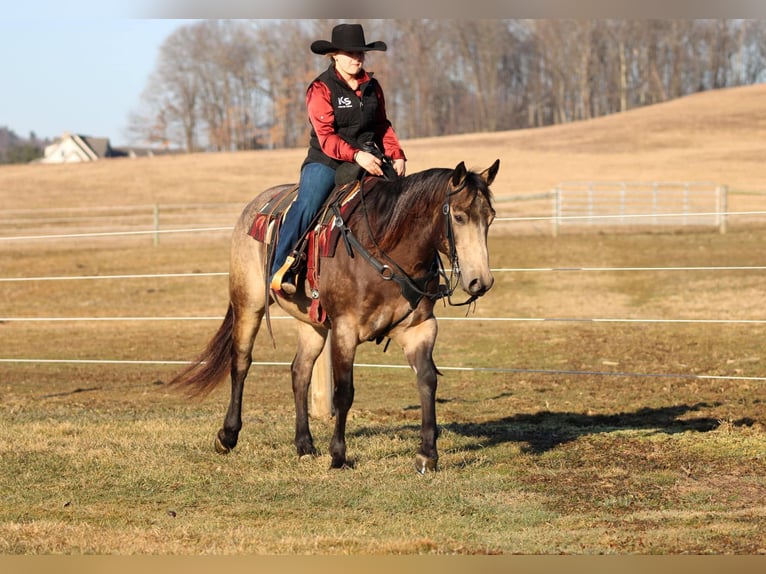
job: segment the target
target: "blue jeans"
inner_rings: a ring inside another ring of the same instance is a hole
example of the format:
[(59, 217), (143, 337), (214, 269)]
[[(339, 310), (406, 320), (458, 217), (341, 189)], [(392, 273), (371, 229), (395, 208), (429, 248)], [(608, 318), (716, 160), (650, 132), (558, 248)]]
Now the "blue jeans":
[(335, 184), (335, 170), (328, 166), (318, 163), (308, 163), (303, 168), (301, 172), (297, 198), (287, 213), (281, 227), (275, 253), (271, 272), (272, 276), (284, 263), (286, 259), (306, 231), (332, 190)]

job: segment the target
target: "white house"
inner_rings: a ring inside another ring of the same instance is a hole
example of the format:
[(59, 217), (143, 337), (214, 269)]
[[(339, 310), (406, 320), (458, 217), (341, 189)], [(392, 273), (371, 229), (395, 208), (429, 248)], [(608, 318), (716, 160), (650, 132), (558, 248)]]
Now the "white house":
[(70, 163), (94, 161), (103, 158), (112, 157), (119, 154), (114, 153), (107, 138), (97, 138), (65, 132), (61, 138), (45, 148), (44, 157), (39, 160), (40, 163)]

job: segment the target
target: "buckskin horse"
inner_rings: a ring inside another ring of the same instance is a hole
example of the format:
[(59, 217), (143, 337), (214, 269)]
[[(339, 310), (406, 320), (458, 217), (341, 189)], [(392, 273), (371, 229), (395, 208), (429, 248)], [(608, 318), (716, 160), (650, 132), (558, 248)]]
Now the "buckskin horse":
[[(345, 435), (347, 415), (354, 399), (353, 369), (356, 349), (362, 342), (389, 339), (399, 345), (416, 376), (421, 408), (421, 443), (415, 458), (415, 468), (420, 474), (437, 469), (437, 431), (435, 405), (438, 371), (432, 356), (437, 334), (437, 321), (433, 312), (435, 301), (445, 298), (453, 305), (451, 296), (459, 284), (471, 303), (491, 289), (494, 280), (489, 265), (487, 234), (495, 215), (490, 188), (500, 166), (498, 160), (481, 173), (467, 170), (462, 161), (455, 169), (433, 168), (389, 182), (374, 178), (362, 180), (358, 203), (349, 215), (336, 209), (330, 223), (337, 232), (339, 246), (332, 255), (323, 257), (314, 284), (288, 297), (268, 288), (268, 243), (251, 237), (252, 226), (265, 205), (292, 186), (283, 184), (264, 191), (247, 205), (234, 228), (231, 243), (229, 283), (230, 301), (226, 317), (204, 351), (169, 383), (194, 395), (206, 395), (230, 374), (231, 396), (224, 422), (215, 439), (215, 449), (224, 455), (236, 446), (242, 425), (241, 404), (245, 379), (251, 364), (254, 340), (268, 309), (275, 301), (285, 312), (299, 320), (297, 350), (291, 365), (295, 410), (295, 444), (298, 456), (317, 455), (308, 421), (308, 393), (313, 366), (322, 351), (329, 333), (334, 391), (335, 424), (330, 446), (331, 468), (347, 468)], [(443, 265), (440, 253), (449, 257), (450, 271)], [(318, 303), (322, 313), (309, 312)], [(298, 284), (309, 285), (302, 274)]]

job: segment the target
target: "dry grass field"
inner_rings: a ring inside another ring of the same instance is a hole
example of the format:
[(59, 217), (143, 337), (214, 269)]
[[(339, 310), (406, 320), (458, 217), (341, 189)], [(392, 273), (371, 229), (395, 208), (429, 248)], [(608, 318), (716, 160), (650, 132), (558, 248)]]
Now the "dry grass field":
[[(440, 472), (419, 477), (411, 468), (419, 431), (418, 393), (398, 351), (369, 344), (360, 349), (348, 436), (353, 471), (331, 471), (327, 454), (306, 462), (294, 456), (292, 399), (288, 371), (294, 325), (275, 319), (276, 349), (262, 332), (256, 344), (256, 363), (249, 376), (240, 445), (228, 457), (216, 456), (211, 444), (229, 398), (224, 386), (202, 401), (188, 401), (165, 384), (211, 337), (228, 304), (225, 275), (228, 258), (228, 231), (163, 235), (156, 246), (148, 235), (37, 239), (32, 236), (151, 228), (151, 206), (160, 204), (163, 227), (230, 227), (244, 203), (264, 187), (295, 180), (303, 149), (106, 161), (81, 165), (0, 167), (0, 471), (0, 554), (766, 554), (766, 355), (765, 271), (766, 226), (763, 215), (732, 215), (729, 231), (664, 227), (614, 232), (590, 228), (550, 237), (550, 223), (501, 222), (489, 233), (496, 286), (466, 317), (465, 309), (442, 308), (436, 362), (444, 372), (439, 388)], [(730, 187), (730, 212), (766, 212), (766, 84), (697, 95), (629, 113), (570, 125), (512, 132), (405, 141), (409, 172), (460, 162), (481, 170), (500, 157), (501, 170), (493, 187), (501, 218), (545, 213), (549, 202), (506, 202), (511, 196), (544, 192), (567, 180), (712, 181)], [(313, 419), (316, 444), (325, 453), (332, 429), (330, 421)], [(13, 280), (34, 277), (86, 277), (142, 274), (145, 278)], [(162, 272), (197, 276), (151, 277)], [(566, 320), (501, 321), (497, 318)]]

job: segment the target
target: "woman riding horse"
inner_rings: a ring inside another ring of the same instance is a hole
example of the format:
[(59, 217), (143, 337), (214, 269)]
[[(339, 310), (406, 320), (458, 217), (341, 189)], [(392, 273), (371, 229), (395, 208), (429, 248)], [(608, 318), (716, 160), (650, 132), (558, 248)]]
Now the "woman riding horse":
[[(223, 425), (216, 435), (215, 449), (224, 454), (236, 446), (242, 426), (241, 412), (244, 383), (250, 367), (254, 342), (268, 307), (275, 302), (298, 321), (298, 347), (291, 366), (295, 411), (295, 445), (299, 456), (317, 455), (309, 428), (308, 391), (314, 365), (329, 335), (334, 388), (335, 428), (330, 446), (332, 468), (354, 466), (346, 457), (345, 425), (354, 396), (353, 370), (356, 350), (361, 343), (388, 338), (399, 345), (416, 376), (421, 406), (421, 443), (414, 462), (418, 473), (436, 469), (438, 458), (435, 402), (438, 371), (432, 357), (438, 327), (434, 311), (435, 301), (450, 297), (458, 284), (473, 300), (486, 294), (494, 282), (489, 263), (487, 235), (495, 214), (489, 188), (499, 169), (499, 160), (480, 174), (467, 170), (462, 162), (454, 169), (434, 168), (389, 182), (377, 177), (375, 186), (360, 188), (361, 201), (352, 213), (334, 220), (348, 245), (322, 258), (316, 294), (326, 316), (318, 323), (309, 313), (314, 294), (301, 289), (293, 297), (283, 298), (266, 289), (267, 246), (249, 235), (253, 222), (274, 197), (294, 187), (294, 183), (269, 188), (253, 200), (242, 213), (232, 234), (229, 276), (229, 307), (224, 321), (201, 355), (170, 383), (204, 395), (230, 376), (232, 393)], [(449, 256), (450, 276), (441, 264), (440, 253)]]
[(380, 157), (361, 148), (364, 141), (373, 141), (392, 161), (394, 170), (399, 177), (405, 174), (405, 156), (386, 113), (384, 95), (379, 83), (363, 67), (366, 51), (386, 51), (387, 45), (380, 41), (366, 43), (362, 26), (358, 24), (340, 24), (333, 29), (331, 42), (319, 40), (312, 43), (311, 49), (315, 54), (329, 55), (331, 65), (309, 85), (306, 96), (308, 115), (312, 127), (308, 153), (302, 166), (297, 197), (282, 223), (271, 270), (273, 289), (292, 296), (296, 291), (292, 269), (295, 256), (291, 253), (335, 185), (336, 168), (344, 162), (353, 162), (372, 175), (383, 176)]

